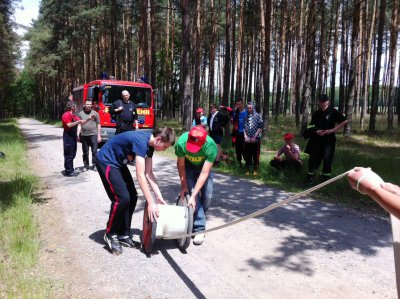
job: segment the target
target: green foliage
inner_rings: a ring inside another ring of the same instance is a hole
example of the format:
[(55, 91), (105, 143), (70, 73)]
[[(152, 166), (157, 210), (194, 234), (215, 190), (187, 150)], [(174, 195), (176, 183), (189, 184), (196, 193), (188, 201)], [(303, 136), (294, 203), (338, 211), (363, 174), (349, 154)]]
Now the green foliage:
[(33, 272), (36, 266), (39, 246), (38, 224), (32, 212), (32, 203), (40, 199), (32, 193), (37, 189), (38, 180), (29, 173), (27, 165), (26, 150), (23, 139), (17, 128), (15, 120), (4, 120), (0, 122), (0, 150), (5, 153), (5, 158), (0, 158), (0, 187), (2, 194), (0, 198), (0, 292), (0, 297), (19, 297), (24, 298), (43, 297), (48, 296), (50, 288), (49, 283), (39, 276), (35, 276)]

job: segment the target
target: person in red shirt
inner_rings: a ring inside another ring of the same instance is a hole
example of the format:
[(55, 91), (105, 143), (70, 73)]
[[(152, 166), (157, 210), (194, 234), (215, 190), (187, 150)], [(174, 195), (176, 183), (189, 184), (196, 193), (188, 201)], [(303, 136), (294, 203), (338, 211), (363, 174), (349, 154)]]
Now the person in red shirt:
[(93, 119), (82, 120), (77, 116), (73, 113), (76, 111), (76, 105), (73, 101), (66, 102), (66, 112), (62, 116), (62, 124), (64, 129), (63, 136), (64, 162), (64, 175), (69, 177), (78, 175), (78, 172), (75, 171), (73, 165), (73, 159), (75, 158), (77, 149), (77, 124), (85, 124)]

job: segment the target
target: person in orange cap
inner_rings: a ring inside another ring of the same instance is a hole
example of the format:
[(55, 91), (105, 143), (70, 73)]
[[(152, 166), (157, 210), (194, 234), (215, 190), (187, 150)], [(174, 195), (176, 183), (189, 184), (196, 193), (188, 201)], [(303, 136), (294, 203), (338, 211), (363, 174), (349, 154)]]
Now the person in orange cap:
[[(298, 145), (294, 143), (294, 135), (291, 133), (287, 133), (283, 136), (285, 144), (279, 149), (275, 155), (273, 160), (270, 161), (270, 165), (275, 168), (279, 170), (287, 168), (291, 168), (297, 170), (297, 171), (301, 169), (303, 164), (300, 158), (300, 149)], [(285, 158), (280, 157), (284, 155)]]

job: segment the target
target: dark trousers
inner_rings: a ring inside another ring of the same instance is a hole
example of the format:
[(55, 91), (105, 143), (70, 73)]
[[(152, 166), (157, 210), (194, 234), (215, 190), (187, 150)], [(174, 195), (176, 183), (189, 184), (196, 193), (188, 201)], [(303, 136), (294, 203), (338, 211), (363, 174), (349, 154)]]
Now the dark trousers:
[(245, 143), (244, 148), (245, 155), (246, 167), (249, 168), (253, 165), (254, 169), (254, 170), (258, 170), (260, 153), (260, 142), (257, 142), (253, 143)]
[(71, 132), (64, 131), (63, 136), (63, 141), (64, 159), (64, 163), (65, 173), (68, 174), (73, 172), (74, 170), (73, 161), (76, 155), (77, 149), (77, 141), (76, 130), (69, 131)]
[(238, 133), (236, 137), (235, 144), (234, 144), (235, 146), (236, 158), (238, 162), (241, 162), (243, 157), (243, 159), (245, 159), (244, 150), (244, 133)]
[(138, 196), (132, 177), (127, 166), (124, 166), (119, 169), (104, 164), (97, 160), (96, 166), (104, 187), (111, 202), (109, 217), (106, 230), (107, 234), (122, 236), (131, 236), (130, 231), (132, 216), (137, 202)]
[(89, 136), (81, 136), (82, 147), (83, 157), (83, 161), (85, 168), (89, 167), (89, 147), (91, 148), (92, 158), (92, 165), (95, 165), (97, 160), (97, 154), (98, 146), (97, 135), (93, 135)]
[(270, 165), (275, 168), (279, 170), (289, 168), (287, 169), (292, 169), (298, 171), (300, 171), (302, 167), (302, 163), (298, 160), (286, 159), (278, 160), (274, 159), (270, 161)]
[(308, 167), (309, 169), (309, 174), (315, 174), (315, 172), (320, 166), (321, 162), (323, 162), (322, 174), (330, 177), (332, 170), (332, 164), (334, 156), (335, 148), (335, 142), (333, 141), (331, 142), (326, 142), (319, 144), (317, 148), (313, 148), (312, 153), (309, 157)]

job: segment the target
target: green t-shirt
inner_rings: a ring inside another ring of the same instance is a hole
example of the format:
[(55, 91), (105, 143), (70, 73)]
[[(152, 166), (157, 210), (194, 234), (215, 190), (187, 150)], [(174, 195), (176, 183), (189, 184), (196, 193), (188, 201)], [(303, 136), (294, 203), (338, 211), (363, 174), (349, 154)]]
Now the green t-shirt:
[(187, 133), (182, 134), (175, 145), (175, 153), (177, 157), (185, 157), (185, 160), (195, 165), (202, 165), (206, 161), (213, 163), (217, 156), (218, 150), (216, 144), (210, 136), (207, 136), (206, 141), (199, 152), (195, 153), (191, 153), (186, 150), (186, 145), (188, 138), (188, 131)]

